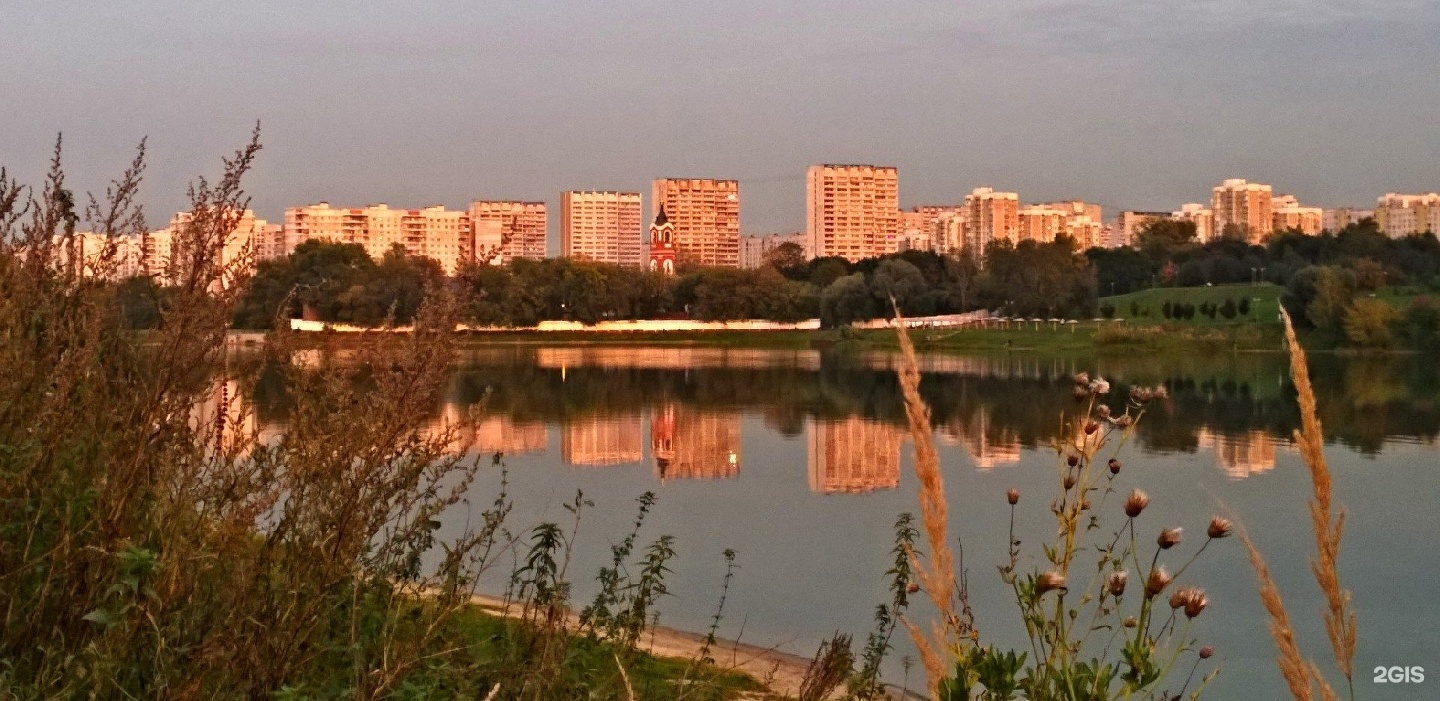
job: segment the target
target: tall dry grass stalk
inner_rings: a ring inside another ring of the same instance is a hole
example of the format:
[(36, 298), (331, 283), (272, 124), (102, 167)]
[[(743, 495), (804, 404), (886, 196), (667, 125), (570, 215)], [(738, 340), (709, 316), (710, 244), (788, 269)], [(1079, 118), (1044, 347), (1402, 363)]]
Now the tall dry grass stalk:
[(898, 374), (915, 455), (914, 464), (918, 482), (922, 527), (928, 546), (928, 563), (911, 553), (912, 568), (922, 588), (937, 610), (940, 620), (933, 625), (928, 636), (907, 618), (903, 619), (927, 672), (931, 694), (935, 694), (937, 684), (948, 675), (950, 666), (966, 643), (973, 641), (974, 629), (963, 585), (956, 580), (955, 558), (950, 547), (947, 532), (948, 509), (938, 455), (933, 442), (929, 408), (919, 393), (920, 374), (915, 350), (901, 316), (896, 313), (897, 335), (901, 352)]
[[(1336, 664), (1346, 679), (1350, 698), (1355, 698), (1353, 676), (1356, 637), (1356, 617), (1350, 606), (1351, 592), (1340, 586), (1337, 565), (1345, 518), (1343, 507), (1336, 514), (1333, 505), (1333, 484), (1323, 452), (1323, 435), (1304, 352), (1298, 341), (1289, 314), (1281, 309), (1292, 379), (1296, 387), (1302, 422), (1293, 436), (1312, 479), (1313, 495), (1309, 507), (1317, 550), (1311, 569), (1326, 599), (1325, 626)], [(1279, 651), (1277, 663), (1296, 701), (1309, 701), (1313, 684), (1326, 701), (1339, 698), (1316, 666), (1302, 658), (1277, 587), (1261, 555), (1247, 534), (1242, 535), (1260, 585), (1261, 596), (1271, 620), (1270, 629)]]

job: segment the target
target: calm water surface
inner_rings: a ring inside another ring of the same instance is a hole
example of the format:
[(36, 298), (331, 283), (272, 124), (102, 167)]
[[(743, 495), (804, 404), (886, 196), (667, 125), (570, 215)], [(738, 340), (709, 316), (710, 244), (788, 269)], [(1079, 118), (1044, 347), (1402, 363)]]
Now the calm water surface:
[[(659, 496), (645, 533), (674, 535), (679, 553), (661, 622), (703, 631), (719, 597), (726, 548), (736, 549), (738, 567), (720, 633), (808, 656), (837, 629), (862, 639), (885, 592), (894, 518), (917, 507), (912, 455), (891, 357), (804, 351), (632, 348), (522, 347), (468, 352), (454, 371), (448, 399), (433, 420), (458, 424), (477, 459), (503, 451), (515, 507), (510, 526), (517, 533), (543, 521), (569, 521), (563, 506), (580, 490), (596, 505), (584, 513), (572, 576), (581, 603), (594, 592), (589, 580), (634, 518), (635, 498), (647, 490)], [(931, 406), (950, 505), (951, 533), (963, 541), (977, 623), (985, 642), (1025, 648), (1016, 609), (994, 567), (1006, 560), (1007, 488), (1022, 490), (1017, 526), (1033, 570), (1040, 541), (1054, 532), (1047, 506), (1056, 489), (1053, 448), (1061, 412), (1075, 409), (1069, 376), (1081, 369), (1113, 381), (1117, 409), (1129, 384), (1166, 385), (1170, 398), (1151, 407), (1126, 451), (1118, 488), (1142, 487), (1154, 500), (1141, 520), (1142, 537), (1172, 524), (1186, 527), (1187, 540), (1172, 559), (1172, 570), (1199, 545), (1211, 514), (1230, 513), (1247, 527), (1277, 575), (1305, 654), (1331, 669), (1320, 614), (1324, 603), (1307, 566), (1314, 548), (1306, 508), (1311, 482), (1288, 438), (1299, 421), (1283, 357), (1259, 354), (1059, 360), (1017, 354), (991, 357), (926, 356), (922, 389)], [(1430, 358), (1351, 359), (1317, 355), (1311, 362), (1338, 500), (1349, 510), (1342, 559), (1342, 581), (1353, 589), (1360, 622), (1356, 688), (1367, 698), (1440, 698), (1440, 588), (1434, 579), (1440, 559), (1440, 370)], [(1261, 699), (1285, 697), (1251, 570), (1239, 542), (1230, 538), (1211, 547), (1185, 578), (1206, 589), (1213, 603), (1192, 629), (1203, 644), (1213, 644), (1225, 666), (1206, 698)], [(283, 429), (284, 394), (263, 384), (252, 390), (261, 424)], [(1381, 666), (1425, 666), (1428, 681), (1418, 685), (1374, 684), (1372, 669)], [(474, 487), (471, 504), (488, 504), (500, 483), (499, 469), (488, 469)], [(888, 679), (901, 682), (900, 657), (913, 652), (902, 639)], [(457, 533), (468, 515), (456, 512), (444, 528)]]

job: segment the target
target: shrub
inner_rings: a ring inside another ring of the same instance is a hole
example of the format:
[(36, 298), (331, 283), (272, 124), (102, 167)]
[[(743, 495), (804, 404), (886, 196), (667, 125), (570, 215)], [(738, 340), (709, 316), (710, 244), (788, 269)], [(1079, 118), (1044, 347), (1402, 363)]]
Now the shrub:
[(1343, 328), (1347, 339), (1354, 345), (1364, 348), (1384, 348), (1392, 346), (1395, 340), (1395, 330), (1402, 317), (1401, 313), (1388, 303), (1377, 299), (1361, 298), (1351, 303), (1344, 313)]

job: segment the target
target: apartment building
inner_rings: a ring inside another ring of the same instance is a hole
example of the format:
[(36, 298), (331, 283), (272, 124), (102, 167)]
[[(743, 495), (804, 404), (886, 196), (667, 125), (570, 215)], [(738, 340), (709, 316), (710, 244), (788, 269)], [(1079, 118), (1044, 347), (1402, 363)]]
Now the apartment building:
[(1171, 212), (1149, 211), (1121, 211), (1117, 217), (1114, 227), (1115, 246), (1135, 246), (1139, 231), (1146, 223), (1152, 220), (1163, 220), (1171, 218)]
[(285, 256), (301, 243), (310, 240), (360, 244), (370, 257), (380, 261), (394, 246), (399, 245), (410, 255), (429, 257), (437, 261), (447, 273), (453, 273), (474, 254), (473, 233), (467, 212), (448, 210), (439, 205), (416, 209), (392, 209), (383, 203), (360, 208), (334, 208), (326, 201), (317, 204), (286, 209), (285, 237)]
[(562, 193), (561, 252), (563, 256), (621, 265), (642, 266), (645, 262), (641, 213), (641, 196), (639, 192), (599, 191), (567, 191)]
[(740, 194), (738, 180), (683, 178), (661, 178), (652, 182), (652, 220), (663, 210), (674, 227), (674, 245), (678, 262), (710, 266), (738, 267), (740, 263)]
[(546, 203), (542, 201), (478, 200), (470, 204), (468, 214), (473, 232), (472, 259), (493, 264), (507, 264), (517, 258), (542, 259), (547, 256), (547, 214)]
[(946, 225), (948, 221), (958, 218), (963, 219), (966, 210), (963, 205), (920, 205), (901, 213), (901, 248), (928, 250), (944, 255), (959, 250), (963, 238), (958, 235), (950, 236), (951, 228)]
[(1322, 229), (1331, 232), (1338, 232), (1350, 225), (1357, 224), (1364, 219), (1377, 217), (1375, 210), (1369, 210), (1347, 207), (1342, 207), (1323, 210), (1322, 219)]
[(1200, 203), (1188, 203), (1181, 206), (1181, 210), (1171, 213), (1171, 219), (1194, 224), (1196, 232), (1196, 240), (1201, 243), (1210, 242), (1215, 236), (1215, 226), (1213, 210)]
[(895, 167), (867, 165), (822, 164), (811, 166), (807, 172), (806, 233), (808, 258), (838, 256), (853, 262), (894, 252), (897, 248), (899, 231), (898, 187), (898, 172)]
[(1307, 235), (1319, 235), (1323, 229), (1323, 209), (1318, 207), (1309, 207), (1301, 205), (1296, 198), (1290, 195), (1282, 195), (1272, 198), (1272, 231), (1276, 232), (1294, 230), (1298, 230)]
[(1015, 242), (1030, 241), (1045, 243), (1053, 241), (1057, 235), (1066, 231), (1066, 212), (1044, 205), (1029, 205), (1018, 209)]
[(1273, 190), (1270, 185), (1249, 182), (1244, 179), (1227, 179), (1212, 190), (1212, 204), (1215, 230), (1220, 236), (1228, 235), (1227, 226), (1253, 244), (1262, 242), (1273, 230)]
[(983, 255), (985, 249), (992, 241), (1003, 238), (1016, 241), (1019, 234), (1018, 214), (1019, 210), (1018, 194), (1014, 192), (998, 192), (988, 186), (974, 189), (965, 199), (966, 218), (962, 248), (973, 251), (975, 255)]
[(740, 238), (740, 267), (748, 269), (758, 269), (764, 264), (766, 256), (781, 245), (788, 243), (794, 243), (804, 249), (806, 245), (806, 237), (804, 232), (794, 232), (757, 235), (745, 235)]
[(1388, 193), (1378, 199), (1374, 215), (1380, 230), (1392, 239), (1418, 233), (1430, 232), (1440, 234), (1440, 194), (1435, 193), (1421, 194), (1404, 194)]

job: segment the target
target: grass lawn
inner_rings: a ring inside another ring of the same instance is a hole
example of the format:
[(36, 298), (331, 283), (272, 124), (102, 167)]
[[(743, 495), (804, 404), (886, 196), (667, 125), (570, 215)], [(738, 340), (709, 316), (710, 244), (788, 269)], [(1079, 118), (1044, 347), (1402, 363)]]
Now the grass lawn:
[[(1283, 291), (1282, 287), (1267, 283), (1252, 285), (1246, 284), (1174, 288), (1154, 288), (1128, 294), (1102, 298), (1100, 303), (1114, 305), (1115, 317), (1148, 324), (1229, 325), (1249, 322), (1265, 324), (1278, 324), (1279, 298)], [(1193, 304), (1198, 308), (1201, 304), (1212, 303), (1218, 306), (1232, 299), (1237, 305), (1245, 298), (1250, 299), (1251, 307), (1248, 315), (1227, 319), (1217, 313), (1214, 319), (1197, 312), (1193, 318), (1184, 320), (1166, 319), (1163, 313), (1164, 302)]]

